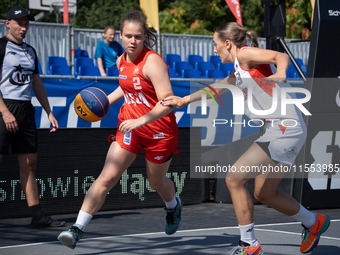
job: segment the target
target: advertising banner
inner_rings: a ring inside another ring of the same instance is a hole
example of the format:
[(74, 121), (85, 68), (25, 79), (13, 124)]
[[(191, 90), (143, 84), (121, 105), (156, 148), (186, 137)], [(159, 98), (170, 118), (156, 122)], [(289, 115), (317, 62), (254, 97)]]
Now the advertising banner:
[(239, 24), (243, 26), (241, 13), (239, 0), (226, 0), (226, 4), (227, 3), (229, 7), (236, 19), (236, 22)]
[[(259, 132), (259, 127), (253, 127), (243, 124), (249, 121), (245, 115), (233, 115), (233, 100), (231, 92), (227, 92), (220, 96), (222, 105), (220, 103), (216, 105), (212, 99), (207, 100), (207, 107), (208, 115), (201, 115), (202, 106), (200, 102), (195, 102), (180, 109), (174, 109), (175, 116), (179, 127), (202, 127), (202, 146), (206, 146), (226, 144), (255, 133)], [(59, 128), (112, 128), (117, 127), (119, 110), (124, 102), (123, 99), (116, 103), (110, 106), (109, 112), (101, 121), (90, 123), (79, 118), (74, 109), (74, 100), (77, 94), (83, 89), (90, 87), (96, 87), (101, 89), (108, 95), (118, 87), (118, 80), (103, 80), (81, 79), (64, 79), (42, 78), (43, 82), (45, 86), (52, 111), (59, 123)], [(32, 102), (36, 110), (36, 122), (38, 128), (51, 128), (47, 115), (43, 110), (37, 99), (33, 95)], [(190, 94), (190, 86), (195, 84), (188, 81), (171, 81), (174, 95), (183, 97)], [(212, 129), (210, 125), (214, 119), (218, 119), (227, 125), (218, 125)]]

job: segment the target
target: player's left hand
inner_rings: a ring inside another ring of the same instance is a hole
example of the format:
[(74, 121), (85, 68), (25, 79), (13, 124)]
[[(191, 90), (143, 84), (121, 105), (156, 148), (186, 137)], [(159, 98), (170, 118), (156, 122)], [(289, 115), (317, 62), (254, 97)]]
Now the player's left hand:
[(51, 128), (50, 132), (54, 132), (59, 128), (58, 121), (57, 121), (51, 111), (49, 115), (48, 114), (49, 121), (50, 121), (52, 125), (52, 130)]
[(123, 121), (120, 125), (118, 129), (119, 129), (122, 134), (128, 133), (132, 131), (134, 129), (136, 129), (144, 125), (144, 119), (142, 118), (138, 118), (140, 119), (131, 119)]
[(163, 106), (173, 107), (179, 109), (185, 106), (186, 104), (184, 98), (176, 96), (170, 96), (161, 100), (160, 103)]

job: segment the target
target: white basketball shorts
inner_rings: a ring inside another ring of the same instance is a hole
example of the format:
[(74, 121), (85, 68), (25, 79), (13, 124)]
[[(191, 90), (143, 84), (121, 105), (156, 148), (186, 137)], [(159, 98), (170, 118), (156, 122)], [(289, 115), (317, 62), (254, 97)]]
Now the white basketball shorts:
[(299, 123), (295, 126), (280, 126), (279, 124), (270, 122), (265, 124), (265, 133), (255, 141), (268, 155), (275, 163), (282, 165), (292, 165), (294, 162), (306, 139), (307, 131), (305, 123)]

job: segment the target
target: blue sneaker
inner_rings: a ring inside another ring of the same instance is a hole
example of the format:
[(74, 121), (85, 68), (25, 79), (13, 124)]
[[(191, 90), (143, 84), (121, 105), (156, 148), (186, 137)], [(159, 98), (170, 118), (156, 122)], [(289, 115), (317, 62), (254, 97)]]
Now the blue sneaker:
[(181, 224), (182, 220), (181, 219), (181, 213), (183, 204), (181, 198), (176, 196), (177, 204), (175, 208), (173, 209), (169, 209), (165, 208), (164, 210), (166, 211), (167, 215), (166, 214), (165, 232), (166, 234), (171, 235), (175, 233), (179, 228)]
[(58, 237), (58, 241), (59, 239), (62, 243), (64, 245), (72, 249), (74, 249), (76, 245), (77, 242), (79, 241), (83, 234), (83, 226), (82, 226), (78, 224), (74, 224), (68, 231), (62, 231)]

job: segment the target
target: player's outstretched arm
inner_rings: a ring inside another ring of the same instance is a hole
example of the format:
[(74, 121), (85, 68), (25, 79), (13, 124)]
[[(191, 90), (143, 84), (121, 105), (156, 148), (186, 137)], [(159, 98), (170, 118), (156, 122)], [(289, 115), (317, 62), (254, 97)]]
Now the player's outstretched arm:
[(109, 100), (109, 104), (111, 105), (123, 98), (124, 96), (123, 92), (120, 86), (118, 86), (116, 90), (115, 90), (110, 94), (108, 96)]
[[(202, 94), (206, 94), (208, 99), (211, 96), (203, 90), (199, 90), (199, 91), (193, 93), (189, 95), (184, 97), (172, 96), (167, 97), (162, 100), (161, 103), (164, 106), (171, 106), (175, 108), (181, 108), (190, 103), (193, 102), (201, 100)], [(235, 85), (235, 76), (233, 71), (232, 74), (224, 79), (210, 85), (209, 86), (215, 89), (216, 92), (220, 95), (228, 91), (228, 89), (224, 88), (215, 88), (216, 83), (217, 84), (222, 84)], [(213, 94), (215, 93), (211, 90), (208, 87), (204, 89), (208, 91), (208, 92)]]

